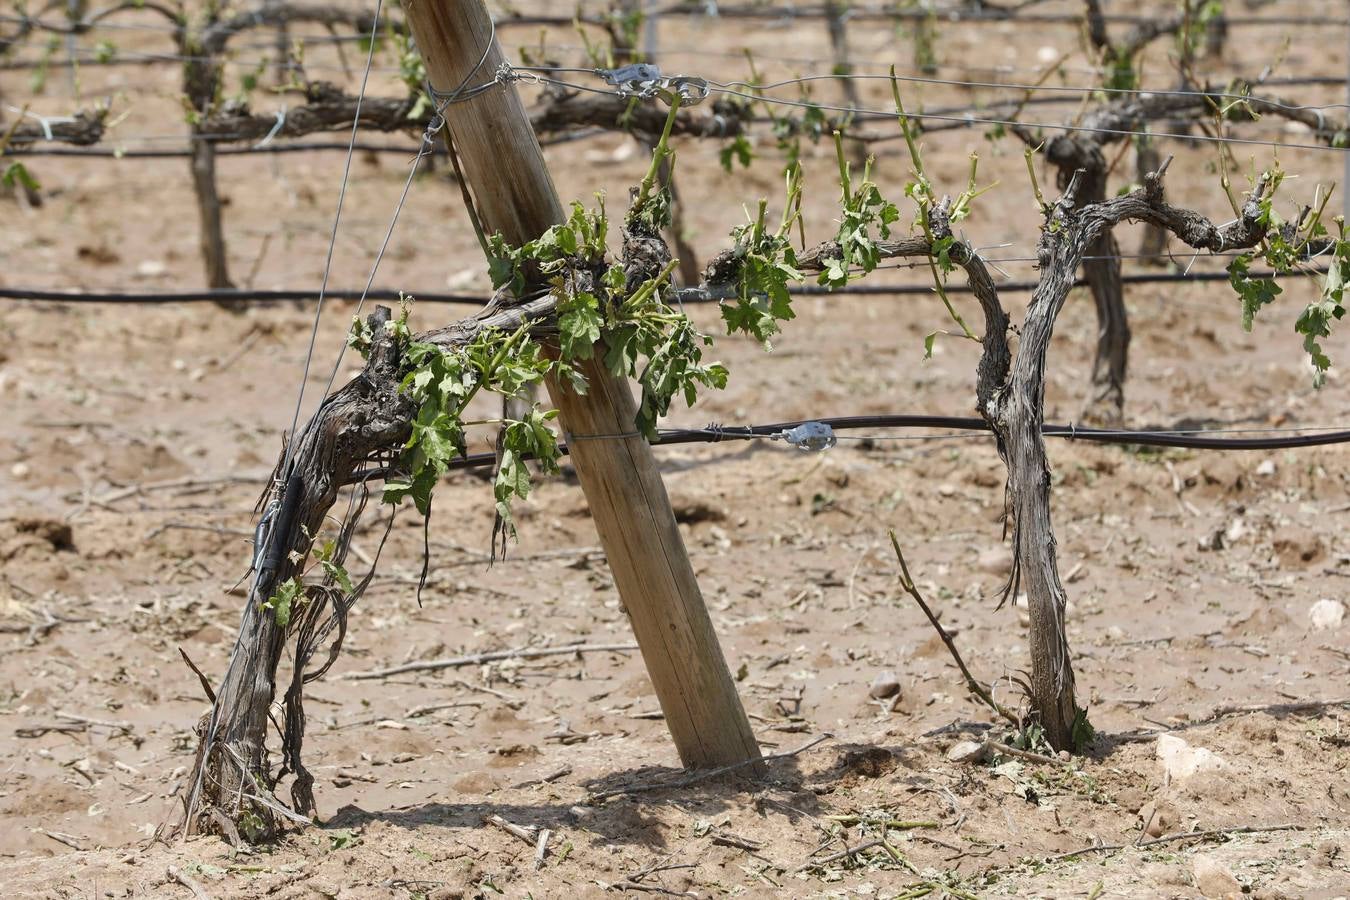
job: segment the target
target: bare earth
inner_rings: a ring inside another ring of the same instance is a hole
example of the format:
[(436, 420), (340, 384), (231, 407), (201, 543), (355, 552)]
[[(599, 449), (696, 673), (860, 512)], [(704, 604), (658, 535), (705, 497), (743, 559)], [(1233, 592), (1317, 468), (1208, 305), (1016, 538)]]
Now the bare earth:
[[(1308, 611), (1320, 599), (1344, 600), (1350, 571), (1350, 451), (1334, 447), (1284, 453), (1163, 453), (1054, 441), (1055, 519), (1079, 692), (1101, 737), (1072, 766), (1015, 759), (952, 763), (951, 746), (1002, 730), (966, 693), (943, 645), (899, 585), (886, 531), (895, 528), (919, 584), (1002, 703), (1020, 701), (1014, 678), (1028, 665), (1025, 617), (1015, 604), (994, 608), (1009, 556), (1001, 538), (1003, 468), (988, 439), (846, 441), (820, 456), (765, 442), (657, 450), (730, 666), (770, 762), (769, 776), (659, 787), (681, 773), (638, 653), (610, 651), (514, 660), (364, 681), (345, 676), (410, 661), (537, 645), (626, 645), (632, 638), (575, 478), (548, 479), (520, 510), (521, 540), (507, 563), (487, 566), (491, 487), (466, 474), (442, 485), (431, 529), (431, 580), (417, 604), (423, 526), (404, 510), (332, 673), (309, 690), (307, 754), (323, 819), (270, 847), (239, 851), (215, 838), (166, 845), (151, 838), (177, 811), (206, 698), (179, 651), (215, 679), (234, 641), (257, 496), (290, 421), (313, 308), (3, 303), (0, 328), (0, 878), (8, 897), (190, 897), (189, 881), (214, 897), (591, 897), (621, 888), (702, 897), (895, 897), (959, 887), (963, 896), (1220, 897), (1226, 871), (1254, 898), (1350, 896), (1350, 624), (1316, 629)], [(891, 412), (971, 414), (976, 346), (946, 338), (925, 362), (922, 337), (946, 321), (935, 297), (798, 299), (798, 316), (768, 355), (746, 339), (720, 339), (716, 353), (733, 371), (728, 390), (672, 417), (677, 426)], [(1317, 392), (1291, 324), (1315, 288), (1296, 283), (1244, 334), (1235, 297), (1224, 284), (1136, 285), (1128, 294), (1134, 338), (1126, 417), (1133, 427), (1345, 427), (1350, 401), (1338, 372)], [(187, 161), (33, 159), (46, 202), (36, 210), (0, 198), (0, 286), (156, 290), (201, 286)], [(232, 268), (241, 285), (317, 288), (343, 157), (333, 152), (221, 160)], [(1031, 278), (1037, 224), (1020, 149), (968, 129), (924, 139), (932, 177), (958, 190), (971, 148), (981, 152), (982, 183), (1001, 182), (979, 202), (966, 234), (1015, 279)], [(484, 290), (487, 282), (456, 186), (437, 171), (417, 181), (377, 285), (410, 291)], [(660, 30), (666, 70), (743, 78), (740, 47), (751, 46), (766, 78), (830, 71), (823, 23), (696, 23), (671, 19)], [(680, 144), (679, 172), (693, 244), (709, 258), (760, 195), (778, 199), (780, 158), (766, 139), (751, 170), (722, 173), (715, 141)], [(943, 78), (1035, 81), (1042, 46), (1072, 53), (1060, 84), (1085, 83), (1074, 26), (939, 25)], [(357, 157), (332, 279), (341, 288), (363, 283), (406, 172), (402, 156)], [(84, 102), (118, 93), (112, 144), (181, 131), (174, 66), (82, 70)], [(1215, 73), (1257, 73), (1290, 37), (1280, 76), (1345, 72), (1344, 31), (1292, 26), (1237, 33)], [(647, 163), (627, 136), (609, 135), (548, 150), (561, 195), (586, 200), (603, 188), (616, 209)], [(1082, 405), (1096, 326), (1089, 296), (1075, 293), (1060, 320), (1047, 389), (1047, 420), (1073, 421)], [(1170, 199), (1228, 218), (1209, 146), (1171, 144)], [(36, 97), (25, 72), (0, 72), (0, 98), (53, 116), (75, 109), (67, 71), (54, 69)], [(859, 71), (912, 70), (909, 38), (876, 24), (851, 30)], [(1338, 154), (1284, 150), (1287, 213), (1341, 173)], [(808, 149), (808, 241), (829, 236), (837, 187), (831, 150)], [(316, 404), (353, 309), (339, 302), (326, 309), (305, 410)], [(1168, 778), (1157, 756), (1162, 733), (1218, 755), (1196, 774)], [(911, 85), (914, 109), (1003, 97), (995, 91)], [(878, 182), (899, 200), (908, 165), (881, 143)], [(484, 822), (489, 816), (551, 832), (540, 867), (532, 843)], [(1253, 13), (1344, 16), (1340, 4), (1279, 2)], [(338, 57), (323, 46), (306, 54), (314, 77), (343, 80)], [(421, 304), (412, 323), (432, 328), (469, 310)], [(1148, 54), (1149, 84), (1171, 85), (1165, 40)], [(117, 33), (119, 48), (165, 52), (165, 35)], [(575, 32), (553, 29), (549, 53), (578, 65)], [(898, 676), (899, 701), (869, 698), (871, 682), (885, 670)], [(1274, 121), (1248, 125), (1247, 137), (1307, 141)], [(1287, 87), (1303, 103), (1338, 103), (1338, 88)], [(355, 545), (373, 556), (386, 513), (378, 510)], [(1230, 829), (1254, 830), (1136, 847), (1153, 836)], [(879, 282), (923, 284), (923, 269), (878, 272)], [(1026, 116), (1063, 122), (1081, 98)], [(864, 102), (884, 109), (889, 86), (864, 82)], [(1334, 362), (1350, 358), (1344, 331), (1325, 344)], [(1242, 146), (1237, 157), (1269, 165), (1270, 148)], [(503, 32), (512, 59), (533, 30)], [(715, 310), (696, 310), (705, 331), (721, 332)], [(835, 101), (837, 85), (820, 82), (816, 98)], [(400, 90), (383, 71), (373, 93)], [(1025, 294), (1004, 298), (1018, 319)], [(1114, 183), (1131, 180), (1128, 155)]]

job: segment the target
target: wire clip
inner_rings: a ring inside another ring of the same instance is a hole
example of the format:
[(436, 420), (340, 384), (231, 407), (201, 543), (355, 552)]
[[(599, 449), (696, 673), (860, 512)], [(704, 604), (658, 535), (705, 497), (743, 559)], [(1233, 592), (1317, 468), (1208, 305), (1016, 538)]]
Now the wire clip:
[(817, 421), (803, 423), (774, 435), (774, 439), (780, 439), (804, 451), (823, 451), (836, 445), (837, 439), (831, 426), (825, 423)]
[(680, 96), (681, 105), (694, 105), (706, 98), (711, 93), (706, 79), (693, 76), (663, 76), (658, 66), (647, 63), (636, 63), (613, 69), (598, 69), (594, 72), (608, 84), (617, 88), (620, 96), (650, 98), (659, 96), (661, 91), (668, 91)]

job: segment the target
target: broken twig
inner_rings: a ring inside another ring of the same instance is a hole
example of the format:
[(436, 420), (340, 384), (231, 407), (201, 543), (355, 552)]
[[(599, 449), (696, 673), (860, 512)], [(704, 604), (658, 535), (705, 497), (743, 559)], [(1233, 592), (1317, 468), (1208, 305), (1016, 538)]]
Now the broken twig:
[(918, 590), (910, 574), (894, 531), (888, 533), (901, 569), (901, 586), (918, 604), (946, 646), (965, 679), (966, 686), (972, 695), (1016, 727), (1021, 727), (1020, 717), (994, 700), (991, 694), (975, 679), (966, 665), (953, 640), (940, 623)]
[(575, 644), (553, 647), (520, 648), (513, 650), (495, 651), (437, 660), (411, 662), (383, 669), (345, 673), (342, 677), (347, 680), (364, 680), (390, 677), (411, 672), (431, 671), (468, 666), (510, 659), (529, 659), (555, 655), (579, 654), (589, 652), (631, 652), (639, 649), (636, 643), (598, 645)]

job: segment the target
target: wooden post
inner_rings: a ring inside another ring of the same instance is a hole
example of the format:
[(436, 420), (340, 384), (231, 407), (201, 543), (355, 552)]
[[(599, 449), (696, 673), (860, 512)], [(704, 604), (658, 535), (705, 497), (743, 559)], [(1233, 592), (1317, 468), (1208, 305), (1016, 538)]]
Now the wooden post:
[[(586, 440), (588, 436), (633, 433), (636, 407), (629, 385), (594, 362), (579, 365), (590, 387), (583, 396), (550, 379), (548, 387), (570, 445), (571, 456), (678, 753), (685, 766), (717, 766), (758, 759), (760, 752), (717, 640), (649, 445), (641, 437)], [(565, 216), (519, 94), (509, 83), (448, 107), (445, 118), (485, 227), (517, 245), (533, 239)], [(503, 58), (482, 0), (408, 0), (404, 5), (406, 18), (435, 90), (448, 93), (467, 80), (469, 88), (492, 80)]]

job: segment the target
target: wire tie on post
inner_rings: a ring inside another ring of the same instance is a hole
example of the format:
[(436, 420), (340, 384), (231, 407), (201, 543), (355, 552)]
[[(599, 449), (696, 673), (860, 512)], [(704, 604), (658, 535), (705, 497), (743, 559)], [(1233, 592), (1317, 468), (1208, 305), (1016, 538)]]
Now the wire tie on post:
[(494, 81), (501, 84), (507, 84), (515, 82), (522, 82), (530, 84), (541, 84), (541, 79), (538, 74), (515, 68), (509, 62), (503, 61), (498, 67), (494, 75)]
[(704, 431), (712, 437), (709, 443), (717, 443), (723, 441), (727, 435), (724, 426), (718, 423), (710, 422), (705, 426)]

